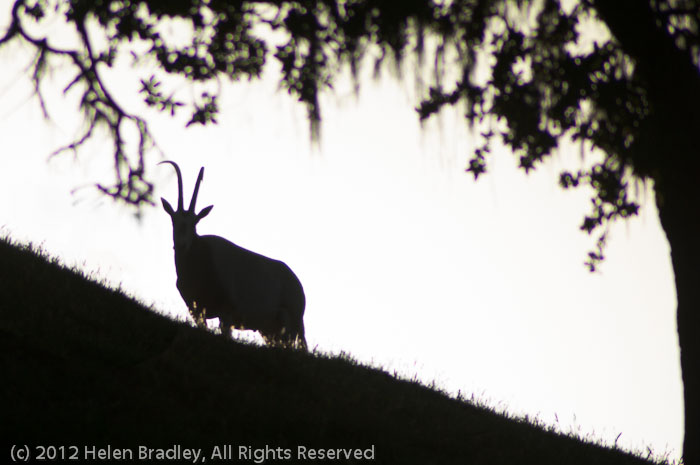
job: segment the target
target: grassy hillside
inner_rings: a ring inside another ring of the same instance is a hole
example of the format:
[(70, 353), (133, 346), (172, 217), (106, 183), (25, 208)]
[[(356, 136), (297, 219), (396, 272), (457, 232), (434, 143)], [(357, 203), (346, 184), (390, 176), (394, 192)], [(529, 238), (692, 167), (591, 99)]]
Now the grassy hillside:
[[(66, 446), (55, 452), (84, 460), (95, 445), (130, 450), (138, 460), (138, 446), (167, 449), (176, 446), (199, 449), (208, 462), (214, 461), (213, 453), (234, 452), (233, 463), (290, 463), (320, 463), (324, 460), (298, 457), (298, 447), (360, 449), (350, 463), (423, 464), (636, 464), (649, 463), (642, 459), (555, 434), (521, 421), (511, 420), (480, 407), (448, 397), (416, 383), (398, 380), (383, 372), (360, 366), (350, 360), (288, 350), (262, 348), (241, 344), (156, 314), (116, 291), (105, 288), (27, 249), (0, 242), (0, 381), (2, 457), (8, 457), (13, 444)], [(331, 463), (346, 463), (343, 453)]]

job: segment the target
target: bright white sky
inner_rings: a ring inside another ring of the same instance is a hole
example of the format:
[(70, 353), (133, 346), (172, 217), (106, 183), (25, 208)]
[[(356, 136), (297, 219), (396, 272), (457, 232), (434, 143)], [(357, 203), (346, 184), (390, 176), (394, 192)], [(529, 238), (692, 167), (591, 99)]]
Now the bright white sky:
[[(601, 273), (590, 274), (582, 264), (594, 240), (578, 230), (589, 201), (586, 192), (561, 191), (556, 182), (560, 169), (580, 166), (580, 148), (565, 150), (529, 177), (515, 168), (515, 159), (505, 151), (491, 157), (488, 175), (476, 182), (463, 170), (473, 141), (458, 113), (444, 113), (440, 125), (432, 123), (421, 129), (413, 109), (417, 102), (411, 81), (401, 84), (386, 76), (376, 82), (366, 79), (356, 100), (347, 81), (323, 99), (322, 144), (312, 149), (304, 110), (277, 88), (276, 75), (271, 72), (261, 83), (224, 84), (218, 126), (183, 129), (183, 123), (148, 113), (155, 137), (164, 154), (181, 165), (188, 200), (199, 166), (206, 166), (198, 207), (216, 205), (199, 227), (200, 234), (218, 234), (254, 251), (286, 261), (301, 279), (307, 295), (306, 323), (308, 344), (326, 352), (346, 351), (361, 360), (430, 383), (520, 415), (538, 416), (542, 421), (608, 441), (634, 448), (679, 456), (682, 438), (682, 393), (675, 326), (675, 298), (669, 252), (649, 187), (640, 216), (614, 227)], [(77, 135), (81, 127), (75, 111), (77, 93), (64, 98), (46, 88), (52, 122), (44, 121), (24, 71), (29, 61), (27, 46), (0, 51), (0, 163), (0, 229), (14, 238), (41, 244), (51, 253), (109, 280), (161, 311), (184, 319), (187, 310), (176, 289), (170, 218), (159, 205), (144, 208), (141, 220), (89, 186), (97, 180), (111, 181), (110, 144), (106, 136), (82, 150), (76, 160), (68, 153), (47, 162), (47, 154)], [(159, 196), (176, 201), (176, 180), (170, 167), (154, 165), (161, 159), (154, 153), (147, 163)], [(121, 75), (109, 84), (118, 96), (134, 88)], [(54, 91), (66, 85), (60, 66), (54, 70)], [(0, 27), (4, 30), (8, 11), (0, 11)], [(136, 97), (123, 104), (136, 109)]]

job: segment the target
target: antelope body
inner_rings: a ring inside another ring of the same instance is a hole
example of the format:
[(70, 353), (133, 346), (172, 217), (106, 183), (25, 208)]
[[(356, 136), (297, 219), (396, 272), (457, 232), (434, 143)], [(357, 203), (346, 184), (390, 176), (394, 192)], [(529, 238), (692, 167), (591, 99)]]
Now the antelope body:
[(171, 161), (163, 161), (174, 166), (178, 179), (178, 207), (175, 211), (166, 200), (161, 198), (164, 209), (172, 218), (177, 287), (193, 318), (198, 325), (204, 325), (207, 318), (219, 317), (221, 333), (228, 336), (231, 327), (258, 331), (268, 344), (279, 343), (289, 346), (306, 347), (303, 319), (305, 304), (305, 296), (301, 283), (291, 269), (284, 263), (245, 249), (221, 237), (212, 235), (198, 236), (195, 225), (210, 212), (213, 206), (208, 206), (195, 214), (196, 199), (205, 168), (200, 169), (188, 211), (183, 209), (182, 175), (177, 164)]

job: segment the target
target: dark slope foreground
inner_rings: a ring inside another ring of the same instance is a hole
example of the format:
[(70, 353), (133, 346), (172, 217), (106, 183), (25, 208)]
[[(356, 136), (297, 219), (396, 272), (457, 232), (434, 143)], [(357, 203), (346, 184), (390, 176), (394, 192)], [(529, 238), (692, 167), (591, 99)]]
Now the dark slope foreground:
[[(269, 447), (266, 453), (267, 463), (319, 463), (323, 460), (301, 460), (297, 446), (312, 448), (374, 448), (374, 460), (354, 459), (350, 463), (429, 464), (644, 464), (642, 459), (551, 433), (526, 423), (507, 419), (482, 408), (449, 398), (416, 383), (398, 380), (383, 372), (363, 367), (347, 359), (239, 344), (159, 315), (117, 292), (105, 288), (22, 247), (0, 242), (0, 426), (3, 460), (9, 457), (12, 444), (65, 446), (64, 453), (87, 463), (85, 445), (133, 450), (135, 462), (140, 446), (165, 449), (177, 446), (200, 449), (207, 462), (217, 461), (211, 454), (224, 451), (223, 445), (233, 445), (232, 463), (255, 463), (254, 449)], [(239, 447), (249, 447), (250, 456), (238, 456)], [(343, 457), (329, 462), (347, 463)]]

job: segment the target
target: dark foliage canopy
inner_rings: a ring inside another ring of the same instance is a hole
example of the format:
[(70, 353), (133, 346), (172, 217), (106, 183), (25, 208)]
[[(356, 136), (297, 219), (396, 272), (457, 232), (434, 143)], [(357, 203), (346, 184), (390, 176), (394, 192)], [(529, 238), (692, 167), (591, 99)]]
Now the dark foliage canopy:
[[(113, 66), (120, 54), (130, 54), (132, 61), (155, 60), (161, 72), (197, 82), (259, 78), (270, 59), (279, 61), (281, 86), (306, 107), (313, 137), (318, 138), (321, 118), (319, 93), (331, 89), (335, 77), (347, 67), (355, 77), (368, 49), (379, 50), (376, 69), (389, 62), (398, 64), (406, 55), (431, 56), (435, 69), (434, 82), (416, 109), (421, 119), (429, 118), (446, 105), (464, 105), (467, 122), (480, 130), (480, 144), (471, 157), (467, 169), (476, 178), (486, 171), (488, 154), (494, 138), (502, 140), (519, 158), (521, 167), (529, 172), (554, 152), (563, 139), (580, 142), (582, 151), (598, 149), (605, 156), (584, 170), (561, 173), (560, 184), (565, 188), (587, 185), (593, 187), (592, 208), (580, 227), (589, 233), (599, 231), (596, 251), (590, 252), (588, 264), (592, 269), (602, 258), (608, 223), (637, 213), (638, 206), (628, 192), (633, 179), (662, 181), (656, 172), (658, 157), (674, 155), (658, 150), (667, 140), (659, 135), (659, 96), (645, 56), (654, 52), (679, 54), (690, 72), (698, 72), (700, 7), (692, 0), (617, 1), (589, 0), (566, 2), (555, 0), (455, 0), (451, 1), (327, 0), (270, 1), (212, 0), (16, 0), (12, 8), (12, 21), (0, 42), (0, 46), (16, 38), (32, 44), (36, 54), (30, 74), (43, 107), (41, 83), (50, 60), (61, 56), (72, 64), (74, 79), (64, 91), (79, 91), (87, 130), (71, 144), (57, 151), (76, 149), (104, 125), (112, 136), (116, 184), (98, 187), (111, 196), (137, 205), (151, 201), (152, 187), (144, 170), (144, 157), (154, 143), (145, 118), (125, 111), (100, 74), (101, 69)], [(190, 111), (189, 125), (217, 123), (217, 94), (204, 92), (188, 103), (166, 90), (157, 74), (143, 77), (141, 93), (146, 104), (173, 115), (178, 111)], [(37, 27), (56, 14), (75, 27), (80, 40), (75, 48), (60, 48)], [(192, 42), (175, 46), (159, 25), (165, 19), (182, 21), (182, 27), (194, 31)], [(633, 27), (621, 22), (636, 22), (657, 32), (647, 43), (639, 43)], [(138, 129), (139, 143), (130, 149), (123, 132), (130, 123)], [(602, 32), (591, 41), (590, 29), (596, 27)], [(604, 25), (617, 27), (612, 37)], [(105, 37), (96, 47), (98, 33)]]

